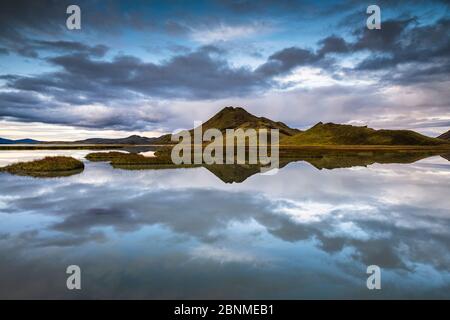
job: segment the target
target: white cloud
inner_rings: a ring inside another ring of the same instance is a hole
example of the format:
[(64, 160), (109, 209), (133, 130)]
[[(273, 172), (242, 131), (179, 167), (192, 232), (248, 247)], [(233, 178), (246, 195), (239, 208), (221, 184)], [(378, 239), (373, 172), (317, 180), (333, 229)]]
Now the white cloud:
[(228, 248), (218, 247), (210, 245), (200, 245), (192, 250), (191, 254), (194, 258), (201, 259), (207, 259), (211, 260), (216, 261), (223, 264), (224, 263), (236, 262), (241, 263), (253, 263), (257, 261), (256, 257), (247, 252), (242, 252), (234, 250)]
[(246, 25), (238, 25), (234, 26), (221, 23), (213, 28), (207, 26), (200, 28), (192, 28), (191, 38), (195, 41), (204, 44), (220, 42), (228, 41), (236, 39), (243, 38), (255, 35), (264, 32), (267, 28), (267, 26), (261, 23), (257, 23)]

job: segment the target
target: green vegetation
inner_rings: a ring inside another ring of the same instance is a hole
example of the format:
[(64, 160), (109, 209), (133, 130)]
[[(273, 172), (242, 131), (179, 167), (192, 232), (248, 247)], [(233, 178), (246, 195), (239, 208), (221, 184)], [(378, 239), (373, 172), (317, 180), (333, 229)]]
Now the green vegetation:
[(12, 164), (5, 167), (0, 168), (0, 171), (7, 172), (12, 174), (33, 176), (38, 177), (49, 177), (66, 176), (71, 175), (82, 172), (84, 169), (84, 164), (80, 161), (71, 157), (57, 156), (55, 157), (46, 157), (43, 159), (27, 162), (21, 162)]
[(109, 161), (113, 166), (124, 165), (159, 165), (172, 164), (172, 161), (170, 157), (170, 153), (161, 153), (157, 151), (155, 153), (156, 157), (146, 157), (140, 154), (131, 153), (115, 152), (101, 152), (91, 153), (86, 156), (86, 159), (93, 161)]
[(129, 155), (129, 153), (125, 153), (121, 152), (112, 151), (110, 152), (97, 152), (88, 154), (85, 158), (89, 160), (89, 161), (96, 162), (111, 161), (115, 158), (117, 158), (125, 155)]
[(363, 126), (362, 127), (349, 125), (345, 125), (330, 123), (319, 123), (309, 129), (293, 136), (281, 139), (280, 144), (283, 145), (368, 145), (417, 145), (419, 146), (440, 145), (447, 143), (439, 139), (427, 137), (416, 132), (407, 130), (376, 130)]

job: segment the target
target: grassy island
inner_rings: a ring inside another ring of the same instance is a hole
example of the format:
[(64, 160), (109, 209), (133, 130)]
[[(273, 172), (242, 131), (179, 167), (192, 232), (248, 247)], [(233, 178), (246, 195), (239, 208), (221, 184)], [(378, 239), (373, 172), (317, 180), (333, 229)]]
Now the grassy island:
[(39, 177), (50, 177), (67, 176), (82, 172), (84, 169), (84, 163), (72, 157), (56, 156), (54, 157), (46, 157), (42, 159), (28, 162), (21, 162), (12, 164), (5, 167), (0, 168), (0, 171), (7, 172), (12, 174), (32, 176)]

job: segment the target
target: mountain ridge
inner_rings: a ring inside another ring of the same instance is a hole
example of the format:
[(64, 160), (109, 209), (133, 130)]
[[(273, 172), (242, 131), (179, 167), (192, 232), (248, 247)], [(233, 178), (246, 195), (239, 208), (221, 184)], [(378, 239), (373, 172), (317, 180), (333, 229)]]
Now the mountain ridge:
[(366, 126), (355, 126), (346, 124), (324, 123), (320, 122), (307, 130), (290, 137), (280, 140), (280, 145), (437, 145), (446, 144), (446, 142), (436, 138), (432, 138), (410, 130), (394, 130), (382, 129), (378, 130), (370, 128)]
[(133, 135), (123, 138), (92, 138), (70, 142), (76, 144), (76, 143), (83, 144), (137, 144), (135, 145), (142, 144), (150, 144), (155, 143), (155, 141), (160, 137), (156, 138), (150, 138), (142, 136), (137, 135)]
[(0, 138), (0, 144), (36, 144), (41, 142), (33, 139), (25, 138), (27, 139), (22, 139), (14, 140), (10, 139)]

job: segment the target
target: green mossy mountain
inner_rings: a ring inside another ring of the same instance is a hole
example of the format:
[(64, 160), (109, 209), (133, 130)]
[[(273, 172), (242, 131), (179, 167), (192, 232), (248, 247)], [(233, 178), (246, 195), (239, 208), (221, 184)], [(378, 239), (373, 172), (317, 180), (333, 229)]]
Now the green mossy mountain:
[[(264, 117), (258, 117), (248, 112), (244, 109), (240, 107), (233, 107), (226, 107), (217, 113), (207, 121), (202, 124), (202, 130), (204, 131), (208, 129), (217, 129), (224, 133), (228, 129), (270, 129), (279, 129), (280, 137), (292, 136), (301, 132), (300, 130), (291, 128), (282, 122), (276, 122)], [(193, 132), (193, 129), (189, 131)]]
[(446, 142), (442, 140), (425, 136), (416, 132), (409, 130), (377, 130), (363, 126), (357, 126), (328, 123), (325, 124), (320, 122), (308, 130), (280, 140), (280, 145), (414, 145), (425, 146), (446, 144)]

